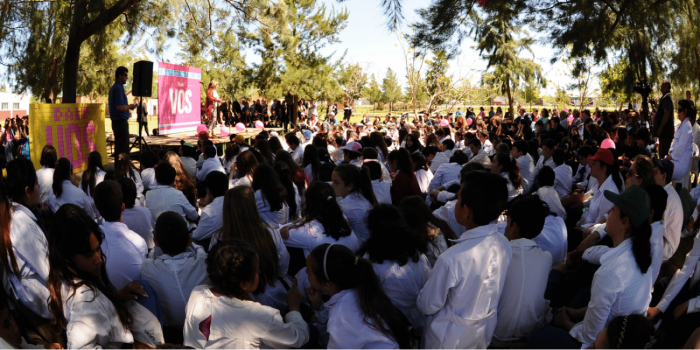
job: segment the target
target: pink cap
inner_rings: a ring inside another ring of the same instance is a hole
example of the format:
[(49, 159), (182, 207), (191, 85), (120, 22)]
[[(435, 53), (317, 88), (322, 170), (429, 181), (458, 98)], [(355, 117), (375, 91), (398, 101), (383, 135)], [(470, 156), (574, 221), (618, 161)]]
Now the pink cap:
[(362, 150), (362, 145), (356, 142), (352, 141), (350, 142), (349, 142), (343, 147), (341, 149), (353, 152), (360, 153), (361, 148)]
[(601, 142), (601, 148), (608, 149), (615, 149), (616, 147), (614, 142), (609, 138), (606, 139)]

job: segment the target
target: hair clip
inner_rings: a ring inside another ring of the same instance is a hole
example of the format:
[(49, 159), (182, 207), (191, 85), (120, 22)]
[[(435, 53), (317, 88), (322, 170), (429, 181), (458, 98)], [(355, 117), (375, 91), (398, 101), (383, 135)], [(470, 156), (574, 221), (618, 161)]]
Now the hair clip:
[(623, 320), (622, 329), (621, 327), (620, 337), (618, 341), (617, 347), (618, 349), (620, 348), (624, 338), (624, 335), (626, 328), (628, 317), (628, 315), (625, 315)]
[(328, 196), (327, 199), (327, 201), (330, 201), (333, 197), (332, 196)]

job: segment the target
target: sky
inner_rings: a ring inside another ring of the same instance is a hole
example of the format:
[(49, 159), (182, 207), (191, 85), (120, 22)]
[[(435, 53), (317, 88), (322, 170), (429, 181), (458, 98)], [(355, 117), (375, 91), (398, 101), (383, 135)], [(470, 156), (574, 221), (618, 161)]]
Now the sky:
[[(405, 86), (405, 60), (398, 36), (387, 30), (380, 2), (376, 0), (347, 0), (340, 3), (335, 0), (320, 0), (329, 8), (341, 9), (347, 7), (349, 14), (346, 28), (339, 33), (340, 42), (328, 46), (321, 51), (325, 54), (334, 53), (333, 59), (343, 58), (344, 62), (359, 63), (368, 70), (368, 74), (374, 74), (380, 84), (389, 66), (396, 72), (400, 82)], [(535, 61), (540, 64), (548, 83), (547, 88), (542, 90), (543, 95), (554, 95), (557, 85), (564, 87), (573, 82), (568, 73), (569, 69), (561, 61), (550, 65), (550, 60), (554, 52), (553, 47), (540, 43), (533, 46)], [(486, 68), (486, 63), (473, 48), (476, 44), (471, 40), (463, 40), (460, 56), (449, 62), (450, 66), (449, 74), (470, 78), (474, 82), (478, 81)], [(428, 0), (403, 0), (403, 12), (405, 19), (404, 26), (418, 20), (415, 10), (428, 5)], [(178, 43), (172, 43), (164, 55), (169, 62), (177, 63)], [(244, 54), (249, 64), (260, 59), (250, 51)], [(0, 67), (0, 73), (5, 73), (4, 67)], [(157, 62), (156, 57), (152, 57), (153, 62)], [(533, 33), (538, 40), (537, 33)], [(530, 56), (530, 52), (523, 55)]]

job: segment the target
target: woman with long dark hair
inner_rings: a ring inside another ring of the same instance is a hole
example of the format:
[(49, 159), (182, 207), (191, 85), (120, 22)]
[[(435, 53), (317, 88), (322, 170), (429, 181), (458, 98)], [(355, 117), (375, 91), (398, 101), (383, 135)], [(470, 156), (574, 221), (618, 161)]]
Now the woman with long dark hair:
[(280, 178), (271, 166), (263, 163), (258, 166), (253, 177), (252, 189), (255, 191), (255, 195), (257, 207), (263, 222), (275, 229), (289, 222), (289, 215), (290, 209), (287, 200), (287, 191), (282, 184)]
[(348, 221), (344, 216), (341, 208), (336, 200), (334, 190), (329, 184), (322, 182), (315, 182), (310, 185), (305, 194), (306, 204), (302, 220), (292, 225), (283, 227), (280, 232), (286, 246), (303, 249), (305, 258), (316, 246), (326, 243), (341, 244), (356, 252), (360, 248), (359, 243)]
[(508, 182), (509, 202), (519, 195), (523, 192), (519, 167), (515, 159), (511, 159), (510, 154), (499, 153), (493, 158), (491, 166), (491, 172), (503, 176)]
[(88, 160), (87, 169), (83, 172), (79, 186), (89, 197), (91, 197), (95, 187), (96, 186), (103, 181), (106, 174), (102, 162), (101, 154), (96, 151), (92, 151), (88, 156)]
[(382, 287), (395, 306), (397, 306), (410, 322), (414, 329), (422, 329), (426, 317), (416, 308), (416, 302), (419, 293), (427, 281), (431, 268), (430, 264), (426, 256), (420, 252), (424, 244), (417, 237), (406, 223), (400, 211), (394, 205), (382, 204), (372, 209), (369, 213), (367, 219), (370, 237), (361, 248), (359, 255), (371, 261), (375, 271), (380, 279)]
[(318, 149), (313, 145), (308, 145), (304, 150), (304, 154), (302, 163), (302, 167), (306, 176), (308, 177), (310, 183), (319, 178), (318, 174), (321, 166), (321, 163), (318, 157)]
[(406, 222), (422, 243), (419, 251), (426, 255), (432, 268), (441, 254), (454, 244), (452, 241), (458, 239), (457, 234), (452, 230), (447, 222), (435, 216), (428, 206), (424, 199), (418, 196), (411, 196), (404, 199), (399, 205), (401, 211)]
[(304, 196), (304, 192), (308, 185), (309, 181), (303, 170), (293, 159), (290, 153), (283, 150), (279, 150), (276, 155), (276, 161), (285, 163), (288, 167), (292, 180), (297, 187), (300, 196)]
[[(409, 329), (410, 323), (383, 290), (378, 277), (371, 262), (366, 259), (356, 257), (352, 251), (343, 245), (333, 244), (323, 244), (312, 250), (307, 259), (307, 269), (308, 279), (311, 285), (308, 295), (314, 309), (328, 308), (329, 312), (317, 313), (317, 322), (326, 324), (329, 336), (328, 348), (363, 348), (367, 347), (388, 348), (412, 348), (412, 340)], [(324, 304), (322, 298), (323, 293), (330, 295), (330, 299)]]
[(164, 342), (161, 325), (152, 312), (135, 302), (136, 295), (147, 296), (142, 286), (136, 281), (131, 282), (117, 292), (109, 280), (105, 266), (105, 257), (100, 248), (104, 237), (103, 233), (92, 217), (88, 216), (81, 208), (71, 204), (66, 204), (59, 209), (54, 219), (49, 239), (49, 251), (48, 258), (50, 267), (47, 284), (50, 294), (49, 307), (54, 319), (54, 331), (59, 333), (65, 331), (67, 336), (67, 348), (121, 347), (127, 344), (138, 343), (152, 348)]
[(214, 234), (211, 239), (210, 248), (214, 246), (218, 240), (225, 240), (236, 239), (252, 245), (258, 255), (260, 283), (251, 295), (252, 299), (271, 307), (281, 310), (286, 309), (286, 290), (278, 278), (286, 275), (289, 265), (289, 255), (278, 230), (273, 229), (264, 223), (257, 209), (256, 198), (253, 190), (247, 186), (240, 186), (227, 191), (224, 199), (223, 220), (222, 230), (218, 234)]
[(286, 163), (280, 162), (275, 162), (274, 169), (280, 179), (282, 185), (285, 189), (287, 193), (285, 198), (289, 208), (289, 221), (294, 221), (301, 215), (301, 198), (295, 184), (293, 183), (289, 169)]
[(52, 192), (49, 196), (49, 206), (54, 213), (63, 205), (67, 203), (74, 204), (85, 210), (88, 215), (94, 218), (99, 216), (94, 207), (94, 203), (91, 198), (86, 193), (79, 189), (71, 182), (72, 174), (72, 166), (71, 161), (66, 158), (60, 158), (57, 162), (53, 177)]
[(253, 175), (258, 165), (257, 159), (250, 150), (246, 150), (238, 155), (232, 165), (235, 169), (233, 167), (229, 176), (230, 182), (229, 188), (233, 188), (239, 186), (252, 186)]
[(49, 271), (48, 256), (48, 244), (45, 233), (39, 225), (37, 219), (30, 209), (40, 203), (40, 188), (34, 168), (31, 162), (23, 158), (17, 158), (9, 163), (7, 167), (7, 187), (0, 178), (0, 254), (4, 272), (3, 277), (5, 290), (10, 297), (17, 300), (33, 313), (45, 319), (52, 319), (47, 302), (49, 294), (46, 284)]
[(335, 197), (341, 197), (340, 205), (353, 230), (361, 244), (369, 238), (369, 233), (366, 224), (366, 216), (373, 206), (377, 205), (377, 202), (369, 175), (363, 170), (351, 164), (342, 164), (336, 167), (332, 175), (332, 186), (335, 192)]
[[(651, 239), (652, 229), (648, 219), (651, 212), (651, 202), (647, 192), (633, 184), (620, 194), (606, 190), (603, 195), (614, 205), (609, 212), (605, 230), (612, 240), (613, 248), (600, 262), (600, 266), (593, 277), (589, 306), (581, 309), (564, 308), (553, 322), (554, 326), (560, 328), (541, 332), (542, 336), (560, 340), (554, 347), (559, 348), (579, 348), (583, 345), (594, 343), (598, 335), (612, 319), (620, 315), (645, 314), (651, 301), (652, 277), (648, 272), (652, 262)], [(572, 320), (577, 318), (583, 320), (577, 323)], [(554, 337), (555, 332), (563, 335)]]
[(120, 153), (115, 161), (115, 171), (118, 173), (120, 177), (125, 178), (132, 180), (135, 184), (137, 189), (137, 199), (136, 201), (137, 205), (143, 205), (144, 188), (143, 181), (139, 172), (133, 164), (128, 154), (124, 153)]
[(406, 149), (398, 149), (389, 153), (388, 161), (391, 172), (395, 173), (391, 189), (392, 204), (397, 205), (406, 197), (416, 195), (420, 196), (422, 192), (414, 173), (414, 168), (411, 156)]

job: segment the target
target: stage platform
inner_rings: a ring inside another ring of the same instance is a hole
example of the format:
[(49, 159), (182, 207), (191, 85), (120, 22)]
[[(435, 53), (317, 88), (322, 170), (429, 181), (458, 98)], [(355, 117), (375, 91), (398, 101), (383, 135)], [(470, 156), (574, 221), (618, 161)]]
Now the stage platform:
[[(173, 150), (179, 149), (181, 145), (181, 140), (187, 141), (196, 146), (198, 137), (194, 131), (186, 133), (177, 133), (165, 135), (153, 136), (148, 136), (144, 134), (144, 139), (148, 145), (152, 150), (168, 149)], [(230, 140), (230, 136), (220, 136), (218, 126), (215, 130), (215, 137), (209, 139), (223, 152), (225, 146)], [(235, 133), (236, 135), (241, 134), (250, 142), (251, 138), (255, 137), (262, 130), (255, 128), (247, 128), (245, 132)], [(114, 139), (112, 134), (107, 134), (108, 154), (112, 155)], [(269, 132), (277, 132), (281, 138), (283, 135), (283, 128), (263, 128)], [(132, 146), (137, 135), (131, 134), (129, 144)], [(134, 147), (131, 151), (131, 154), (138, 153), (138, 147)]]

